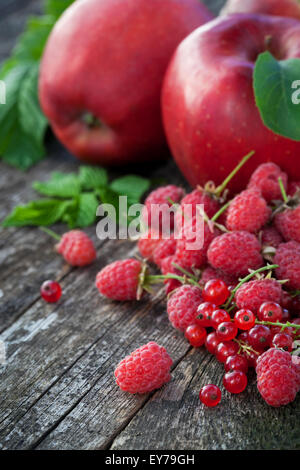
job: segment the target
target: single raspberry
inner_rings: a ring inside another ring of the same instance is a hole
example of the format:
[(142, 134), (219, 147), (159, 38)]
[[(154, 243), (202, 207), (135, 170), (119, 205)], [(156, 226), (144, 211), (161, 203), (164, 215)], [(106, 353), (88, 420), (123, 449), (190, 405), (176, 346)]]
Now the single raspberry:
[(153, 260), (155, 264), (159, 267), (161, 267), (162, 260), (167, 257), (175, 254), (177, 242), (178, 241), (173, 238), (169, 238), (171, 239), (165, 239), (160, 241), (160, 242), (155, 248), (153, 254)]
[(276, 214), (274, 223), (277, 229), (286, 241), (290, 241), (294, 240), (300, 243), (300, 205), (293, 209), (289, 208), (282, 212)]
[(296, 192), (300, 190), (300, 181), (297, 182), (293, 181), (291, 182), (289, 182), (287, 192), (288, 195), (292, 197), (296, 194)]
[[(220, 209), (220, 205), (217, 199), (211, 194), (200, 188), (194, 190), (183, 198), (181, 202), (180, 207), (177, 212), (175, 216), (175, 220), (177, 229), (180, 229), (183, 225), (185, 219), (189, 218), (193, 219), (197, 214), (197, 206), (203, 205), (203, 208), (206, 214), (211, 219), (215, 213)], [(202, 214), (198, 210), (198, 214)]]
[(184, 331), (190, 325), (194, 323), (197, 316), (197, 309), (200, 303), (202, 302), (201, 289), (195, 286), (183, 285), (176, 290), (172, 295), (168, 301), (167, 306), (167, 310), (169, 319), (173, 326), (178, 329)]
[(43, 283), (40, 289), (40, 292), (42, 297), (46, 302), (50, 303), (54, 303), (58, 301), (61, 297), (62, 293), (62, 289), (59, 283), (55, 281), (49, 280)]
[(281, 235), (278, 231), (274, 226), (264, 228), (261, 232), (261, 243), (263, 247), (263, 248), (268, 247), (272, 247), (276, 249), (283, 241), (283, 239)]
[(175, 203), (179, 203), (184, 195), (183, 189), (177, 186), (173, 185), (169, 185), (167, 186), (161, 187), (151, 192), (148, 196), (145, 201), (145, 206), (142, 214), (142, 218), (146, 224), (157, 232), (159, 232), (163, 229), (162, 224), (164, 220), (168, 221), (170, 216), (170, 227), (164, 227), (165, 230), (173, 230), (174, 226), (174, 212), (170, 211), (170, 207)]
[(83, 231), (77, 230), (71, 230), (63, 235), (60, 240), (56, 247), (56, 251), (61, 254), (68, 264), (74, 266), (78, 266), (82, 267), (91, 264), (96, 258), (96, 251), (94, 245), (92, 241)]
[(134, 351), (128, 356), (123, 359), (118, 365), (114, 373), (117, 383), (122, 390), (131, 393), (147, 393), (159, 388), (166, 383), (170, 381), (171, 377), (170, 373), (170, 369), (173, 362), (166, 350), (155, 342), (152, 341), (147, 344), (140, 347)]
[(287, 174), (282, 171), (275, 163), (270, 162), (262, 164), (255, 170), (250, 179), (248, 186), (249, 189), (255, 188), (260, 190), (264, 199), (268, 202), (275, 200), (281, 200), (282, 196), (278, 180), (280, 177), (286, 190), (287, 186), (287, 180), (288, 182)]
[(137, 244), (139, 252), (143, 258), (151, 262), (154, 262), (153, 258), (153, 254), (155, 249), (161, 241), (161, 237), (153, 232), (149, 231), (148, 233), (144, 235), (140, 238), (139, 239)]
[(259, 241), (253, 234), (243, 231), (237, 231), (223, 234), (215, 238), (210, 245), (207, 253), (209, 263), (216, 269), (220, 269), (227, 274), (238, 277), (247, 274), (249, 269), (255, 270), (259, 268), (263, 265), (263, 260), (260, 252), (261, 248)]
[(270, 405), (276, 407), (288, 404), (294, 400), (300, 387), (300, 367), (293, 363), (291, 354), (288, 352), (273, 348), (271, 348), (260, 356), (257, 361), (256, 371), (257, 373), (257, 387), (264, 400)]
[[(176, 253), (177, 258), (181, 260), (187, 266), (191, 268), (202, 268), (207, 262), (207, 251), (211, 242), (220, 232), (216, 229), (211, 227), (205, 222), (202, 223), (200, 218), (195, 218), (189, 223), (185, 224), (184, 229), (181, 234), (181, 238), (177, 240)], [(201, 228), (196, 228), (199, 224)]]
[(288, 282), (284, 285), (292, 289), (300, 289), (300, 243), (293, 241), (289, 241), (291, 242), (284, 243), (279, 246), (276, 252), (274, 259), (274, 263), (280, 266), (275, 270), (276, 276), (279, 280), (284, 280), (288, 279)]
[(219, 279), (225, 282), (227, 286), (235, 287), (238, 283), (238, 278), (234, 276), (228, 275), (221, 271), (211, 267), (212, 266), (207, 266), (202, 272), (200, 283), (201, 286), (203, 286), (209, 281), (215, 279)]
[(277, 280), (273, 279), (263, 279), (259, 280), (253, 280), (243, 284), (237, 291), (235, 295), (235, 300), (236, 304), (239, 309), (246, 309), (250, 310), (255, 314), (257, 314), (261, 305), (265, 302), (271, 301), (280, 304), (281, 302), (282, 294), (282, 290), (281, 286)]
[(271, 210), (267, 205), (265, 199), (261, 196), (260, 191), (252, 190), (245, 190), (235, 197), (229, 206), (226, 221), (226, 227), (232, 231), (245, 231), (255, 233), (259, 231), (267, 222), (271, 215)]
[(116, 261), (104, 267), (97, 275), (96, 280), (96, 286), (102, 295), (111, 299), (120, 301), (133, 300), (138, 297), (139, 289), (140, 277), (143, 267), (142, 263), (140, 261), (133, 259), (127, 259), (125, 260)]

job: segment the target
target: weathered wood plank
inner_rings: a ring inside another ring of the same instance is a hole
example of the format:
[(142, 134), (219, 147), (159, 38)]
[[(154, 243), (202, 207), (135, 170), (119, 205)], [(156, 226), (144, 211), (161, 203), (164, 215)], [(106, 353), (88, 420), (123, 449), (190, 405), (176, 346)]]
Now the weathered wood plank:
[[(176, 362), (186, 353), (189, 347), (182, 335), (178, 334), (169, 326), (165, 310), (165, 304), (158, 299), (150, 304), (146, 299), (140, 303), (120, 304), (101, 299), (93, 285), (96, 267), (80, 274), (72, 273), (68, 276), (64, 292), (65, 301), (54, 307), (38, 302), (14, 325), (0, 337), (7, 344), (8, 360), (6, 368), (1, 375), (0, 394), (0, 419), (1, 423), (0, 438), (1, 448), (27, 448), (33, 446), (66, 416), (62, 423), (63, 433), (59, 427), (57, 437), (50, 440), (58, 448), (92, 448), (105, 446), (143, 403), (147, 397), (140, 397), (123, 394), (114, 383), (113, 368), (122, 357), (138, 346), (150, 340), (156, 340), (167, 347)], [(128, 253), (128, 247), (120, 247), (116, 256)], [(105, 244), (106, 252), (116, 248), (114, 242)]]
[(259, 395), (256, 386), (254, 374), (252, 374), (248, 388), (241, 394), (234, 396), (223, 390), (222, 402), (216, 408), (210, 409), (200, 404), (198, 395), (201, 387), (209, 383), (214, 383), (222, 388), (223, 365), (217, 362), (215, 358), (203, 351), (194, 350), (183, 359), (174, 371), (174, 380), (162, 390), (157, 392), (137, 414), (127, 427), (118, 436), (111, 447), (112, 450), (150, 449), (215, 450), (300, 449), (300, 395), (293, 404), (279, 409), (268, 406)]

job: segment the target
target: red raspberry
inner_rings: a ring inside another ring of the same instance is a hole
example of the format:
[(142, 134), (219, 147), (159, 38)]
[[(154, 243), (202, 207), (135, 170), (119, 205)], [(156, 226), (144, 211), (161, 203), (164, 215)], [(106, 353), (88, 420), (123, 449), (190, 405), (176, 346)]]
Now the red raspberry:
[(201, 286), (203, 286), (209, 281), (215, 279), (219, 279), (225, 282), (225, 285), (235, 287), (238, 283), (238, 278), (234, 276), (228, 275), (223, 272), (220, 270), (216, 270), (216, 269), (209, 266), (204, 269), (202, 273), (200, 282)]
[(167, 305), (167, 309), (168, 315), (170, 321), (174, 327), (180, 330), (185, 331), (188, 326), (195, 323), (195, 320), (197, 316), (197, 309), (199, 305), (202, 302), (201, 289), (195, 286), (183, 285), (177, 289), (168, 301)]
[(152, 341), (147, 344), (140, 347), (122, 360), (117, 367), (114, 373), (117, 383), (122, 390), (131, 393), (147, 393), (159, 388), (171, 380), (170, 369), (173, 361), (172, 360), (164, 348), (160, 346), (155, 342)]
[(140, 261), (133, 259), (127, 259), (125, 260), (116, 261), (106, 266), (97, 274), (96, 281), (96, 285), (101, 294), (111, 299), (120, 301), (133, 300), (137, 298), (139, 285), (139, 276), (142, 270), (142, 264)]
[(184, 216), (194, 218), (197, 214), (197, 205), (203, 205), (203, 208), (206, 214), (211, 219), (215, 213), (220, 209), (220, 205), (217, 199), (210, 194), (204, 190), (200, 189), (196, 189), (188, 194), (183, 198), (181, 202), (181, 206), (175, 216), (176, 226), (179, 230), (183, 226)]
[(292, 197), (294, 196), (296, 192), (300, 190), (300, 184), (299, 180), (298, 182), (292, 181), (294, 182), (289, 182), (287, 192), (288, 195)]
[(237, 305), (239, 309), (247, 309), (251, 310), (255, 314), (257, 314), (262, 303), (270, 301), (280, 304), (282, 296), (282, 289), (280, 284), (274, 279), (262, 279), (260, 280), (254, 280), (243, 284), (237, 291), (235, 295), (235, 300)]
[(82, 267), (91, 264), (96, 258), (96, 251), (93, 243), (91, 239), (83, 232), (79, 230), (72, 230), (62, 235), (60, 242), (56, 246), (56, 251), (61, 254), (68, 264), (74, 266), (78, 266)]
[(262, 230), (261, 235), (261, 242), (263, 247), (269, 247), (278, 248), (278, 247), (283, 241), (283, 239), (281, 235), (277, 230), (275, 227), (271, 226), (272, 227), (267, 227)]
[(226, 223), (227, 228), (232, 231), (245, 231), (255, 233), (259, 231), (267, 222), (271, 214), (271, 210), (267, 205), (266, 201), (261, 195), (259, 191), (249, 190), (245, 190), (235, 197), (228, 208)]
[(293, 363), (291, 354), (288, 352), (273, 348), (271, 348), (260, 356), (257, 361), (257, 365), (256, 369), (257, 375), (257, 386), (260, 393), (267, 403), (272, 406), (277, 407), (288, 404), (294, 400), (300, 387), (300, 367)]
[(153, 232), (149, 231), (149, 232), (141, 237), (138, 241), (138, 249), (142, 257), (151, 262), (154, 262), (153, 257), (153, 253), (155, 249), (159, 244), (161, 241), (161, 237)]
[(144, 222), (148, 224), (148, 227), (152, 227), (155, 231), (160, 232), (162, 228), (162, 223), (164, 216), (168, 216), (170, 214), (170, 227), (166, 227), (167, 231), (170, 228), (171, 231), (174, 227), (174, 214), (169, 211), (169, 208), (175, 203), (179, 203), (184, 195), (183, 189), (177, 186), (173, 185), (169, 185), (167, 186), (161, 187), (151, 192), (148, 196), (145, 201), (145, 205), (142, 216)]
[(279, 266), (275, 271), (278, 279), (283, 280), (288, 279), (289, 281), (284, 285), (292, 289), (300, 289), (300, 243), (293, 241), (289, 241), (291, 242), (281, 244), (278, 248), (275, 255), (274, 259), (274, 263)]
[(292, 240), (296, 241), (300, 244), (300, 205), (294, 209), (287, 209), (283, 212), (276, 214), (275, 219), (275, 225), (277, 229), (286, 241), (290, 241)]
[(161, 241), (160, 242), (155, 248), (153, 254), (153, 260), (155, 264), (159, 267), (161, 267), (162, 260), (167, 257), (175, 254), (177, 242), (174, 238), (169, 238), (171, 239), (165, 239)]
[(214, 268), (219, 269), (230, 275), (239, 277), (247, 274), (249, 269), (255, 270), (259, 268), (263, 265), (263, 260), (260, 252), (261, 248), (259, 241), (253, 234), (243, 231), (237, 231), (223, 234), (215, 238), (210, 245), (207, 253), (209, 262)]
[(275, 200), (281, 200), (282, 196), (278, 180), (280, 177), (286, 190), (287, 186), (287, 174), (282, 171), (275, 163), (269, 162), (270, 163), (265, 163), (259, 166), (252, 175), (249, 182), (248, 187), (249, 189), (256, 188), (260, 190), (264, 199), (268, 202)]
[[(185, 265), (191, 268), (200, 268), (207, 263), (207, 250), (211, 242), (219, 233), (219, 231), (213, 228), (212, 231), (206, 222), (203, 225), (203, 233), (196, 232), (196, 217), (191, 222), (185, 225), (183, 233), (181, 234), (181, 238), (177, 240), (176, 255)], [(193, 245), (197, 243), (198, 247), (193, 249)]]

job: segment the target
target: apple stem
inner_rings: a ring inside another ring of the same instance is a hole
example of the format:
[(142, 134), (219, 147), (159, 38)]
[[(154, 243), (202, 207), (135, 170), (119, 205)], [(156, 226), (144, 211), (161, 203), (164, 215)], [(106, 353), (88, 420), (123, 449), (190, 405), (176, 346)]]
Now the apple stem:
[(242, 159), (239, 163), (234, 169), (225, 179), (221, 185), (217, 187), (215, 192), (216, 196), (220, 196), (223, 192), (225, 189), (227, 185), (240, 169), (255, 153), (255, 151), (253, 150), (250, 152), (244, 157)]

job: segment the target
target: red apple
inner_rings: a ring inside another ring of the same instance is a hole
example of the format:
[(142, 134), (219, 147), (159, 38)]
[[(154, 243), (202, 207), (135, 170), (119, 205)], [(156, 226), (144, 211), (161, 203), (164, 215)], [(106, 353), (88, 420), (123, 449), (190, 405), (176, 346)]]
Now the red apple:
[(41, 66), (39, 86), (39, 93), (42, 109), (49, 120), (54, 132), (64, 145), (75, 155), (81, 159), (96, 163), (113, 165), (148, 159), (161, 158), (161, 151), (166, 145), (161, 118), (160, 101), (161, 88), (165, 71), (172, 54), (181, 40), (197, 27), (212, 18), (212, 14), (197, 0), (82, 0), (74, 3), (63, 15), (56, 25), (47, 43)]
[(236, 13), (259, 13), (272, 15), (279, 16), (290, 17), (300, 19), (300, 5), (298, 0), (228, 0), (221, 12), (221, 15), (224, 15)]
[(231, 183), (232, 191), (240, 191), (247, 183), (251, 173), (261, 162), (274, 161), (295, 180), (300, 180), (300, 143), (275, 134), (263, 124), (258, 109), (255, 104), (253, 88), (253, 70), (257, 56), (267, 48), (276, 57), (283, 59), (300, 56), (300, 24), (297, 20), (265, 15), (236, 14), (217, 19), (191, 33), (178, 47), (168, 68), (164, 82), (162, 103), (165, 128), (169, 144), (176, 162), (192, 186), (212, 180), (219, 184), (249, 151), (254, 150), (255, 154), (239, 172)]

